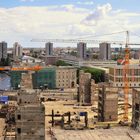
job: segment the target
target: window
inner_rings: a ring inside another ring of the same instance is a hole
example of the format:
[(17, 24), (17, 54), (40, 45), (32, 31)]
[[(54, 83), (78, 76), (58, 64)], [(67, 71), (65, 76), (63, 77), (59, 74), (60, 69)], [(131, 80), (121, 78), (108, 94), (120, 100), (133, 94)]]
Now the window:
[(21, 120), (21, 115), (17, 115), (17, 119), (20, 120)]
[(133, 85), (136, 86), (136, 84)]
[(17, 128), (17, 133), (20, 134), (21, 132), (21, 128)]
[(19, 103), (23, 102), (21, 101), (23, 100), (19, 99)]

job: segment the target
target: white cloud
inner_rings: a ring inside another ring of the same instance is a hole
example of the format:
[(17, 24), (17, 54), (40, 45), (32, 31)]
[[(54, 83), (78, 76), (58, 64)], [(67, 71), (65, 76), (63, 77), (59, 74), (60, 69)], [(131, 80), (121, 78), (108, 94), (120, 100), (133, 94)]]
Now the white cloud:
[[(124, 11), (121, 10), (117, 11), (112, 10), (112, 6), (110, 4), (106, 4), (99, 7), (98, 5), (96, 9), (90, 10), (76, 7), (72, 5), (53, 6), (43, 7), (17, 7), (8, 9), (4, 8), (0, 8), (0, 28), (1, 40), (7, 41), (11, 43), (18, 41), (22, 44), (27, 46), (30, 45), (37, 45), (29, 43), (32, 38), (77, 38), (81, 36), (108, 33), (119, 31), (124, 29), (128, 29), (138, 33), (140, 33), (140, 13), (136, 13)], [(110, 39), (122, 40), (124, 38), (111, 38), (110, 36), (109, 40)], [(105, 39), (107, 38), (102, 38)]]
[(107, 18), (108, 14), (112, 9), (112, 7), (108, 2), (107, 4), (102, 6), (98, 6), (94, 11), (94, 12), (90, 14), (85, 18), (84, 22), (95, 24), (100, 20), (102, 20), (106, 18)]
[(94, 2), (92, 1), (78, 1), (77, 4), (82, 5), (94, 5)]

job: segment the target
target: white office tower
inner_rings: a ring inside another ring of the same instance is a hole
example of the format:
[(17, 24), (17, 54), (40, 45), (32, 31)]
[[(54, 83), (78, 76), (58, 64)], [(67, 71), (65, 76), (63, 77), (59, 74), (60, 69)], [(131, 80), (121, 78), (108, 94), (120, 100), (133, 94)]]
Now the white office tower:
[(0, 61), (2, 59), (6, 59), (7, 57), (7, 43), (3, 41), (1, 42), (0, 43)]
[(45, 44), (45, 50), (46, 56), (50, 56), (53, 55), (53, 43), (48, 42), (48, 43)]
[(104, 60), (110, 60), (111, 58), (111, 45), (108, 43), (102, 43), (100, 44), (99, 53), (99, 59)]
[(16, 41), (13, 45), (13, 57), (14, 59), (18, 59), (22, 57), (22, 52), (23, 50), (21, 45), (17, 42)]
[(78, 58), (82, 59), (86, 59), (86, 51), (87, 47), (86, 44), (87, 43), (81, 42), (77, 44), (77, 54)]

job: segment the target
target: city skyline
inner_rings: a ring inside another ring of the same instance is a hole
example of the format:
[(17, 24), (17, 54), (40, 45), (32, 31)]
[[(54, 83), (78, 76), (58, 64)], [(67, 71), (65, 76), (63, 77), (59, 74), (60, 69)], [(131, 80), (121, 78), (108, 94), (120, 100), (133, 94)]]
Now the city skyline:
[[(1, 39), (0, 40), (8, 42), (10, 48), (13, 43), (17, 41), (21, 43), (25, 47), (43, 47), (45, 43), (33, 43), (29, 41), (33, 38), (37, 38), (41, 39), (48, 38), (77, 38), (84, 37), (92, 35), (101, 35), (105, 33), (109, 33), (127, 30), (131, 31), (130, 36), (130, 41), (135, 42), (139, 42), (139, 38), (140, 32), (139, 28), (140, 26), (139, 21), (140, 11), (138, 7), (140, 2), (135, 0), (126, 0), (122, 2), (121, 0), (117, 1), (113, 0), (108, 0), (108, 3), (104, 0), (96, 0), (98, 1), (90, 0), (70, 0), (66, 1), (62, 0), (56, 1), (57, 0), (52, 1), (48, 0), (18, 0), (6, 1), (0, 0), (0, 13), (1, 19), (0, 18), (1, 28), (0, 26)], [(118, 35), (98, 37), (94, 38), (89, 38), (87, 39), (112, 40), (125, 40), (125, 34), (118, 34)]]

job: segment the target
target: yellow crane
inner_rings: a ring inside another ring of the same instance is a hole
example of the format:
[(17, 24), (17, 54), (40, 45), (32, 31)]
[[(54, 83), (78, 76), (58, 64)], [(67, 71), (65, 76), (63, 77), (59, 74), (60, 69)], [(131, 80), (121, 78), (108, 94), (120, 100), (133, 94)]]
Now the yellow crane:
[(124, 70), (123, 68), (124, 71), (123, 76), (124, 80), (123, 78), (124, 82), (124, 113), (123, 120), (124, 122), (128, 122), (128, 102), (129, 104), (128, 100), (129, 88), (129, 76), (128, 78), (129, 72), (129, 59), (130, 55), (129, 42), (129, 33), (130, 32), (126, 31), (126, 39), (125, 52), (125, 56), (124, 61), (125, 59), (124, 64)]
[(82, 42), (90, 44), (97, 44), (104, 43), (108, 43), (112, 44), (117, 45), (117, 44), (123, 46), (121, 45), (125, 45), (125, 50), (124, 63), (123, 74), (124, 90), (124, 111), (123, 122), (128, 122), (128, 102), (129, 86), (129, 76), (128, 78), (129, 72), (129, 63), (130, 51), (129, 46), (132, 45), (140, 45), (140, 43), (129, 43), (129, 31), (122, 31), (123, 32), (119, 32), (108, 34), (104, 34), (107, 35), (111, 35), (120, 33), (124, 33), (125, 32), (126, 34), (126, 41), (122, 42), (124, 41), (115, 41), (99, 40), (93, 40), (77, 39), (32, 39), (31, 42), (47, 42), (64, 43), (77, 43)]

